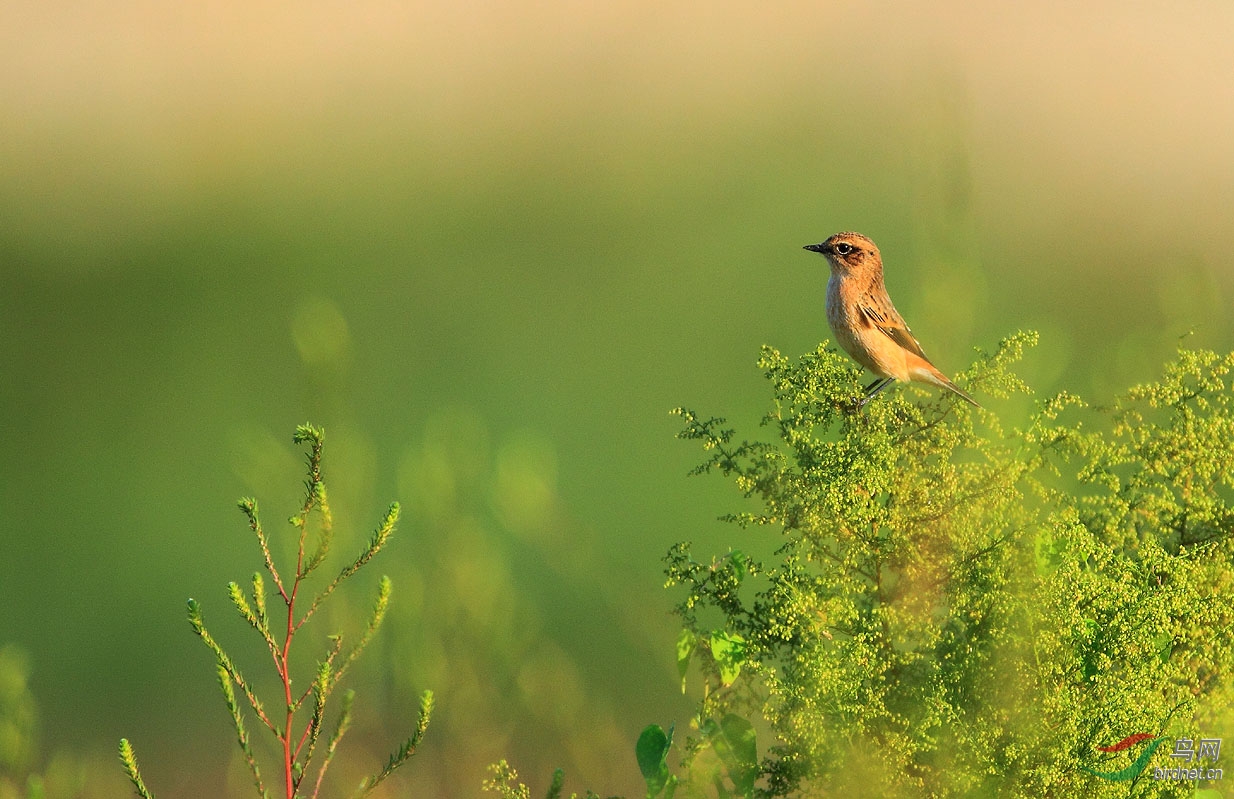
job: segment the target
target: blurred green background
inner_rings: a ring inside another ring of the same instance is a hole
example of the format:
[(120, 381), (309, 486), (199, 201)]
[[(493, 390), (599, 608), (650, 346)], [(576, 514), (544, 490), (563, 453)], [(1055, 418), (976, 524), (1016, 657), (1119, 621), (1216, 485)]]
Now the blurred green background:
[[(274, 533), (299, 500), (300, 460), (290, 434), (304, 420), (326, 427), (326, 474), (339, 527), (338, 557), (358, 550), (392, 498), (408, 510), (390, 549), (347, 590), (318, 633), (355, 628), (383, 571), (395, 581), (392, 617), (356, 673), (358, 724), (334, 767), (341, 783), (373, 770), (412, 727), (418, 690), (434, 688), (439, 705), (423, 751), (384, 795), (476, 796), (486, 764), (506, 755), (539, 792), (559, 764), (574, 788), (640, 794), (632, 743), (647, 722), (686, 724), (693, 697), (681, 697), (659, 558), (673, 541), (693, 539), (706, 551), (746, 545), (741, 531), (713, 520), (741, 502), (721, 481), (685, 477), (701, 454), (674, 439), (676, 404), (727, 416), (751, 435), (766, 394), (753, 363), (763, 342), (795, 355), (825, 339), (823, 260), (799, 249), (841, 229), (864, 231), (883, 248), (890, 292), (937, 364), (952, 373), (1018, 327), (1043, 332), (1022, 371), (1040, 393), (1070, 388), (1096, 401), (1154, 374), (1179, 343), (1229, 350), (1234, 289), (1234, 8), (1225, 2), (1044, 4), (1012, 9), (966, 3), (386, 3), (17, 3), (0, 5), (0, 650), (0, 773), (16, 784), (39, 772), (64, 795), (125, 796), (114, 744), (129, 736), (159, 797), (244, 796), (250, 791), (205, 650), (184, 621), (184, 599), (198, 597), (216, 634), (253, 675), (267, 662), (226, 601), (225, 582), (246, 579), (261, 561), (233, 500), (255, 494)], [(988, 401), (1013, 424), (1023, 407)]]

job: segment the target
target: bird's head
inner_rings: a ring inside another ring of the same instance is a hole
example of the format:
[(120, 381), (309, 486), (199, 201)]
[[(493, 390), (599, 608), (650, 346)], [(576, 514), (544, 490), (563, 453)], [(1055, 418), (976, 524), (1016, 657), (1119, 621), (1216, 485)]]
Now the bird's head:
[(861, 234), (853, 232), (845, 232), (835, 234), (819, 244), (806, 245), (804, 249), (824, 255), (827, 259), (833, 272), (846, 273), (881, 268), (881, 256), (877, 247), (870, 239)]

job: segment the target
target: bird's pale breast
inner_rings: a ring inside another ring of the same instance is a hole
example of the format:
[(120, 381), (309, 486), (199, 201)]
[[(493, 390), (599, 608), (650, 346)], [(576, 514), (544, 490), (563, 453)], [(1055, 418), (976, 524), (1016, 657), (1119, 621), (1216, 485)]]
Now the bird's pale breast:
[(873, 373), (881, 377), (892, 377), (902, 381), (910, 380), (903, 348), (876, 327), (859, 311), (858, 302), (862, 289), (854, 279), (841, 277), (833, 273), (828, 280), (826, 303), (827, 318), (838, 344), (857, 362)]

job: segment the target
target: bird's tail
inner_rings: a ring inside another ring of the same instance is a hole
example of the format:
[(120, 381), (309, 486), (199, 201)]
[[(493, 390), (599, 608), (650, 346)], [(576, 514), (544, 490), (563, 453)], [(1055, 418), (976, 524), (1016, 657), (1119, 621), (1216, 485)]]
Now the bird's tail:
[(978, 408), (982, 407), (976, 400), (967, 393), (959, 388), (948, 379), (944, 377), (942, 383), (943, 386), (971, 405)]
[(952, 392), (971, 405), (978, 408), (982, 407), (974, 398), (958, 387), (940, 371), (927, 361), (923, 361), (928, 368), (919, 368), (911, 372), (913, 378), (939, 386)]

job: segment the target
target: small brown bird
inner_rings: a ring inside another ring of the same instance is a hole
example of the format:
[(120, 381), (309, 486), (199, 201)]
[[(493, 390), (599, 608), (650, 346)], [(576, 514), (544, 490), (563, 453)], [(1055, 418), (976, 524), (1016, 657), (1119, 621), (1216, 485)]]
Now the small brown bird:
[(880, 377), (867, 387), (862, 406), (896, 380), (925, 382), (948, 389), (973, 406), (981, 407), (974, 399), (955, 385), (929, 361), (919, 343), (895, 308), (885, 288), (881, 256), (877, 246), (868, 238), (856, 232), (837, 233), (820, 244), (806, 245), (804, 249), (823, 254), (829, 263), (831, 272), (827, 287), (826, 310), (828, 321), (839, 344), (854, 360)]

